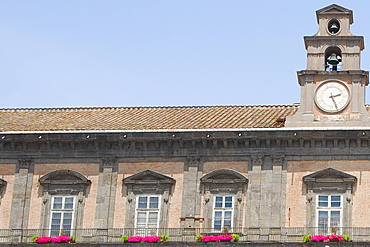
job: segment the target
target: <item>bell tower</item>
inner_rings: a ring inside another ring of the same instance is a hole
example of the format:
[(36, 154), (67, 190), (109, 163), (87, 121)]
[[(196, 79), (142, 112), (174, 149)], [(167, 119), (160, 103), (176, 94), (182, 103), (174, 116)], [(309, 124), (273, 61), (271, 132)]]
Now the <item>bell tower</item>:
[(365, 104), (365, 87), (369, 84), (368, 71), (360, 70), (360, 54), (364, 47), (364, 40), (362, 36), (354, 36), (350, 31), (350, 26), (353, 22), (353, 15), (352, 11), (334, 4), (317, 11), (316, 12), (319, 29), (315, 35), (304, 37), (305, 47), (307, 51), (307, 66), (306, 70), (298, 71), (298, 82), (301, 87), (301, 100), (299, 109), (293, 116), (287, 117), (285, 127), (370, 127), (370, 115), (366, 109)]

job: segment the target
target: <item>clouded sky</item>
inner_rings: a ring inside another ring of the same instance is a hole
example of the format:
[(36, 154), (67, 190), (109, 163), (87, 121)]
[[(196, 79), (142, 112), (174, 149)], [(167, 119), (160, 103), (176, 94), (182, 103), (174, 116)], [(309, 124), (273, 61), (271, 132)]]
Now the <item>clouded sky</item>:
[[(314, 35), (318, 29), (315, 11), (334, 3), (326, 0), (286, 0), (282, 1), (270, 0), (263, 1), (241, 0), (155, 0), (10, 0), (0, 0), (0, 75), (2, 88), (1, 93), (0, 108), (18, 107), (72, 107), (214, 105), (281, 105), (299, 103), (300, 91), (295, 72), (306, 68), (306, 52), (302, 37)], [(335, 3), (354, 11), (354, 22), (351, 28), (353, 35), (365, 36), (365, 49), (362, 54), (362, 70), (370, 70), (370, 53), (366, 48), (370, 39), (370, 0), (339, 0)], [(370, 96), (366, 101), (370, 104)]]

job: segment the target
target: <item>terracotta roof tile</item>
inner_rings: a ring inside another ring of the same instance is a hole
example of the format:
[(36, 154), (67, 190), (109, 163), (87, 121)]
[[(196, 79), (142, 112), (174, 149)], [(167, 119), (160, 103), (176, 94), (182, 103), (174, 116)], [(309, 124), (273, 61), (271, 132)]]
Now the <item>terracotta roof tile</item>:
[(201, 106), (199, 107), (140, 107), (80, 108), (51, 108), (29, 109), (0, 109), (0, 132), (15, 131), (67, 131), (96, 130), (146, 130), (181, 129), (222, 129), (245, 128), (279, 128), (284, 126), (285, 117), (294, 114), (299, 106)]

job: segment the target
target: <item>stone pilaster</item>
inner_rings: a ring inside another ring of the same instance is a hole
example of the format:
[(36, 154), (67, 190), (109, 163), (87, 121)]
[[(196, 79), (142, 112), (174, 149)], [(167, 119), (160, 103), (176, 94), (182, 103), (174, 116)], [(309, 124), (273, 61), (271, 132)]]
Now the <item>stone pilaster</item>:
[(14, 189), (12, 199), (12, 203), (10, 215), (10, 220), (9, 227), (13, 229), (23, 229), (28, 227), (28, 222), (30, 206), (31, 191), (32, 187), (33, 169), (34, 165), (32, 159), (28, 158), (26, 159), (19, 159), (17, 164), (15, 177), (14, 182)]
[(184, 179), (182, 200), (181, 223), (181, 227), (186, 227), (188, 228), (199, 227), (200, 203), (200, 193), (199, 189), (200, 185), (200, 178), (202, 174), (202, 166), (203, 164), (200, 157), (188, 157), (185, 162), (184, 167)]
[(261, 190), (262, 192), (261, 186), (262, 180), (262, 167), (265, 160), (265, 156), (261, 155), (251, 155), (251, 159), (250, 166), (251, 171), (248, 172), (249, 183), (247, 195), (246, 208), (246, 227), (254, 227), (258, 226), (261, 218), (261, 207), (260, 202), (262, 199)]
[(273, 195), (273, 191), (277, 190), (280, 188), (275, 188), (275, 186), (272, 182), (273, 177), (272, 170), (261, 170), (260, 173), (260, 186), (259, 215), (259, 226), (262, 227), (269, 227), (271, 224), (272, 218), (271, 220), (272, 213)]
[(113, 227), (114, 210), (116, 190), (117, 180), (117, 170), (116, 159), (112, 157), (102, 158), (100, 166), (100, 170), (98, 184), (98, 192), (96, 202), (96, 209), (94, 226), (97, 228), (109, 228)]
[(277, 156), (272, 156), (272, 162), (273, 166), (272, 173), (272, 181), (270, 182), (271, 186), (271, 216), (270, 227), (283, 227), (284, 225), (285, 214), (286, 196), (286, 172), (283, 168), (285, 162), (285, 158), (282, 154)]

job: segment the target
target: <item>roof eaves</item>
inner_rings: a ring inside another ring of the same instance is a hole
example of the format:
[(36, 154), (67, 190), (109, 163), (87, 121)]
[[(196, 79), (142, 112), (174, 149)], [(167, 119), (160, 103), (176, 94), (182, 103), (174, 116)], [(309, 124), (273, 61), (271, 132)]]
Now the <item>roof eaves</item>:
[(0, 135), (21, 134), (65, 134), (88, 133), (153, 133), (157, 132), (161, 133), (170, 132), (168, 133), (179, 132), (234, 132), (241, 131), (245, 132), (258, 131), (293, 131), (336, 131), (340, 130), (344, 131), (344, 130), (348, 131), (355, 130), (366, 131), (364, 130), (370, 131), (370, 127), (293, 127), (289, 128), (282, 127), (278, 128), (239, 128), (217, 129), (171, 129), (135, 130), (88, 130), (70, 131), (72, 130), (66, 131), (12, 131), (0, 132)]

